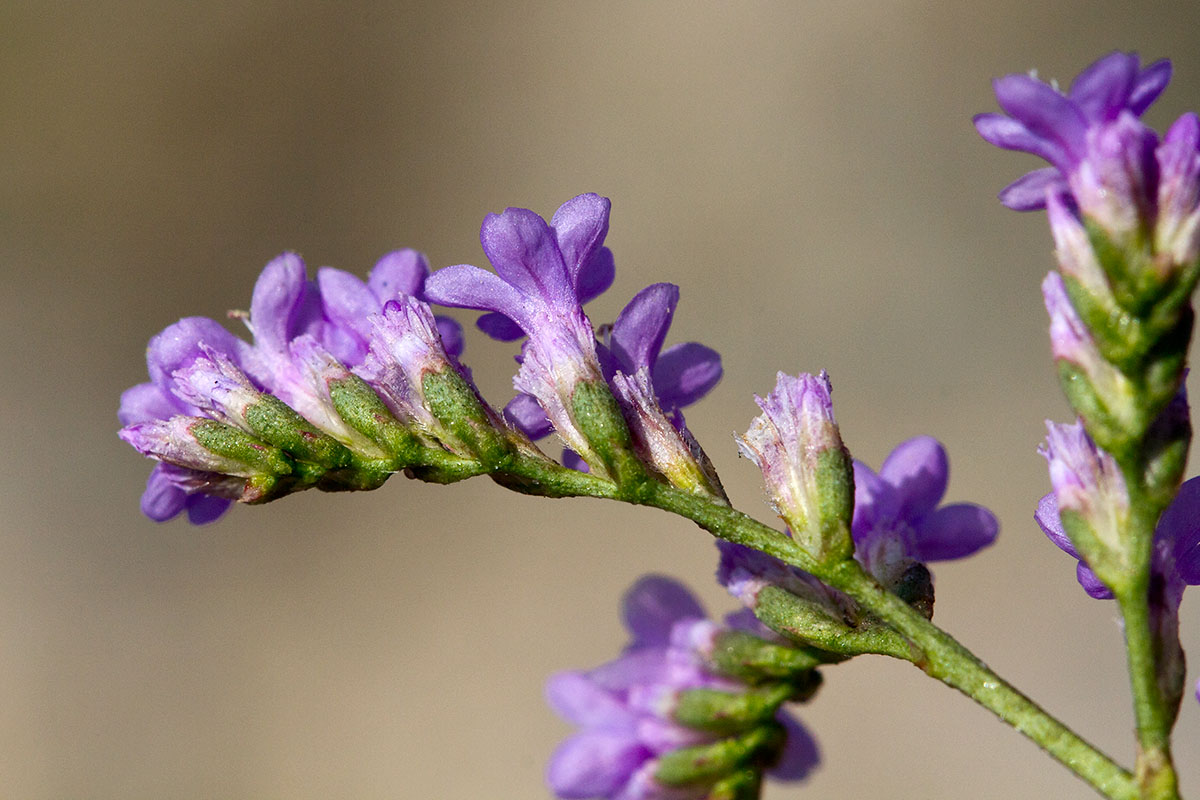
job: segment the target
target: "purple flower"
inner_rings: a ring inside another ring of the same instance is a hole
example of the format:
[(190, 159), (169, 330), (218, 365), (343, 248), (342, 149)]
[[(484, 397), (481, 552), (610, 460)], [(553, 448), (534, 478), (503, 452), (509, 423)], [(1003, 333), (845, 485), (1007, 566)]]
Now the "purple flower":
[(964, 558), (993, 543), (998, 531), (998, 522), (992, 513), (979, 505), (962, 503), (939, 506), (948, 484), (948, 460), (943, 446), (933, 437), (921, 436), (906, 441), (897, 446), (885, 460), (877, 474), (860, 461), (854, 461), (855, 505), (852, 526), (856, 557), (869, 571), (881, 578), (905, 560), (926, 562)]
[(1075, 80), (1066, 95), (1028, 75), (1009, 75), (994, 82), (998, 103), (1007, 114), (979, 114), (974, 125), (985, 140), (999, 147), (1028, 152), (1045, 159), (1053, 166), (1028, 173), (1001, 192), (1002, 203), (1019, 211), (1049, 207), (1062, 271), (1080, 279), (1091, 295), (1109, 301), (1111, 292), (1088, 255), (1079, 220), (1098, 226), (1116, 246), (1132, 250), (1131, 264), (1165, 282), (1200, 255), (1200, 119), (1190, 112), (1177, 119), (1162, 139), (1139, 119), (1170, 81), (1171, 65), (1165, 59), (1142, 69), (1137, 55), (1116, 52), (1096, 61)]
[[(164, 423), (175, 417), (204, 417), (202, 410), (179, 394), (173, 373), (189, 366), (204, 355), (203, 350), (206, 346), (222, 353), (235, 364), (247, 353), (249, 347), (214, 321), (206, 318), (193, 317), (183, 319), (165, 329), (150, 340), (147, 350), (147, 363), (151, 381), (131, 387), (122, 394), (117, 418), (125, 426)], [(152, 471), (140, 504), (143, 514), (156, 521), (166, 521), (185, 511), (193, 524), (206, 524), (219, 518), (231, 503), (227, 492), (218, 497), (204, 491), (215, 481), (211, 475), (160, 462)]]
[[(621, 657), (589, 672), (567, 672), (554, 676), (547, 684), (547, 700), (558, 714), (582, 728), (558, 747), (547, 768), (547, 782), (556, 796), (564, 798), (620, 798), (624, 800), (697, 800), (706, 796), (709, 785), (666, 786), (655, 778), (659, 757), (676, 749), (718, 741), (718, 736), (682, 726), (670, 717), (671, 699), (683, 690), (705, 687), (736, 691), (742, 684), (707, 672), (701, 652), (715, 631), (695, 598), (682, 585), (661, 576), (646, 576), (629, 590), (622, 604), (624, 621), (633, 638)], [(788, 734), (784, 751), (772, 774), (785, 781), (804, 777), (818, 761), (815, 742), (800, 725), (781, 711), (778, 717)]]
[(1089, 201), (1107, 202), (1099, 190), (1105, 185), (1124, 183), (1126, 199), (1139, 190), (1129, 184), (1138, 182), (1137, 170), (1145, 171), (1145, 129), (1137, 120), (1165, 88), (1172, 74), (1169, 61), (1158, 61), (1142, 70), (1138, 55), (1115, 52), (1093, 63), (1078, 76), (1065, 94), (1029, 75), (1013, 74), (993, 81), (997, 100), (1008, 116), (992, 113), (978, 114), (973, 121), (982, 138), (1001, 148), (1028, 152), (1047, 160), (1053, 167), (1032, 171), (1001, 192), (1001, 201), (1019, 211), (1045, 207), (1047, 194), (1073, 194), (1081, 207), (1088, 208)]
[[(255, 284), (247, 325), (254, 337), (253, 345), (241, 340), (211, 319), (197, 317), (182, 319), (152, 338), (146, 352), (150, 382), (133, 387), (122, 395), (118, 416), (124, 427), (141, 426), (124, 436), (161, 455), (190, 445), (187, 441), (168, 443), (158, 441), (167, 431), (187, 432), (185, 424), (165, 424), (175, 417), (212, 418), (247, 430), (239, 412), (258, 390), (270, 392), (301, 413), (308, 421), (342, 441), (374, 456), (376, 448), (340, 420), (329, 400), (325, 379), (346, 374), (343, 365), (328, 351), (335, 350), (353, 364), (364, 358), (370, 314), (380, 314), (387, 300), (420, 293), (428, 270), (421, 255), (409, 250), (388, 254), (376, 265), (366, 285), (339, 270), (323, 269), (317, 283), (308, 280), (302, 259), (287, 252), (268, 263)], [(194, 524), (214, 521), (229, 505), (233, 484), (215, 473), (160, 462), (152, 472), (142, 499), (142, 512), (160, 522), (186, 511)], [(438, 319), (437, 328), (455, 351), (461, 351), (461, 332), (454, 321)]]
[(609, 200), (590, 193), (569, 200), (556, 213), (549, 224), (531, 210), (514, 208), (486, 216), (481, 229), (481, 242), (485, 254), (496, 270), (494, 274), (467, 264), (441, 268), (426, 281), (427, 298), (442, 305), (488, 310), (507, 317), (530, 338), (524, 346), (522, 364), (513, 384), (519, 391), (534, 396), (566, 444), (594, 467), (602, 463), (575, 420), (574, 396), (580, 383), (597, 383), (603, 380), (592, 327), (582, 309), (580, 286), (608, 232)]
[[(627, 304), (611, 327), (604, 330), (598, 353), (605, 378), (611, 382), (617, 371), (633, 377), (642, 369), (648, 370), (654, 395), (663, 411), (671, 417), (677, 428), (683, 429), (681, 409), (701, 399), (718, 383), (723, 373), (719, 354), (706, 346), (693, 342), (675, 344), (663, 351), (662, 347), (679, 300), (679, 288), (673, 284), (659, 283), (646, 287)], [(506, 406), (505, 415), (534, 440), (551, 432), (550, 422), (531, 395), (519, 394)]]
[[(425, 302), (424, 285), (429, 273), (428, 262), (423, 254), (411, 249), (389, 252), (377, 262), (365, 283), (350, 273), (329, 267), (318, 269), (317, 280), (324, 317), (328, 324), (323, 332), (322, 342), (332, 355), (349, 368), (356, 366), (364, 360), (374, 330), (370, 321), (372, 316), (381, 314), (386, 304), (406, 297)], [(450, 317), (436, 316), (434, 320), (445, 351), (455, 357), (460, 356), (463, 348), (462, 327)]]

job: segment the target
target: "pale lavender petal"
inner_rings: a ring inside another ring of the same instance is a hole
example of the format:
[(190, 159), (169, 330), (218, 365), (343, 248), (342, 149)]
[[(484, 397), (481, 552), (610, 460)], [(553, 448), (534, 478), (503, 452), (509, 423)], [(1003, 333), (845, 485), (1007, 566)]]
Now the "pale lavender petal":
[(526, 335), (523, 329), (506, 315), (496, 312), (492, 312), (483, 315), (477, 319), (476, 326), (489, 337), (498, 341), (515, 341)]
[(197, 493), (187, 497), (187, 510), (189, 522), (194, 525), (204, 525), (214, 522), (224, 514), (233, 503), (230, 499)]
[(547, 767), (546, 781), (558, 797), (567, 799), (608, 797), (618, 791), (637, 767), (649, 757), (648, 751), (627, 734), (602, 730), (587, 730), (570, 737), (557, 748)]
[(674, 311), (679, 299), (679, 290), (677, 286), (667, 283), (659, 283), (647, 287), (636, 294), (620, 313), (612, 329), (610, 349), (617, 358), (625, 372), (632, 373), (642, 366), (651, 366), (658, 354), (670, 325)]
[(807, 777), (820, 761), (820, 752), (816, 741), (804, 726), (790, 714), (780, 709), (776, 718), (783, 726), (787, 735), (786, 743), (776, 763), (767, 773), (777, 780), (790, 781), (801, 780)]
[(611, 203), (608, 199), (589, 192), (573, 198), (562, 205), (552, 217), (550, 225), (553, 229), (569, 281), (579, 302), (584, 302), (577, 289), (583, 281), (581, 273), (586, 269), (594, 268), (590, 262), (596, 249), (601, 246), (607, 233)]
[(610, 693), (593, 682), (583, 673), (571, 671), (559, 673), (548, 679), (545, 688), (545, 699), (552, 709), (565, 720), (573, 724), (586, 727), (597, 727), (602, 726), (614, 729), (624, 728), (632, 732), (635, 717), (627, 707)]
[(639, 579), (627, 592), (622, 601), (622, 618), (627, 629), (632, 633), (632, 648), (669, 644), (671, 628), (678, 620), (690, 618), (704, 618), (706, 614), (693, 594), (679, 582), (661, 575), (647, 575)]
[(449, 317), (439, 315), (434, 317), (436, 327), (446, 353), (456, 358), (461, 355), (464, 349), (464, 338), (461, 324)]
[(637, 721), (637, 738), (652, 754), (658, 755), (685, 747), (689, 747), (711, 740), (711, 737), (703, 733), (654, 716), (645, 716)]
[[(564, 261), (551, 230), (540, 216), (528, 209), (508, 208), (501, 214), (489, 214), (482, 224), (480, 237), (484, 252), (502, 280), (524, 294), (554, 308), (569, 307), (576, 304), (574, 290), (570, 283)], [(506, 309), (489, 306), (478, 306), (507, 313)]]
[(950, 504), (937, 509), (923, 520), (915, 532), (913, 557), (922, 562), (963, 558), (993, 543), (998, 531), (998, 523), (995, 516), (987, 509), (973, 504)]
[(577, 279), (576, 292), (580, 304), (586, 303), (602, 294), (611, 286), (615, 277), (615, 265), (612, 251), (606, 247), (601, 247), (595, 251), (585, 266), (580, 272)]
[(144, 383), (133, 386), (122, 393), (117, 417), (123, 426), (158, 419), (165, 419), (180, 413), (188, 413), (189, 409), (185, 406), (173, 395), (166, 395), (155, 383)]
[(357, 276), (345, 271), (329, 267), (322, 267), (317, 274), (317, 284), (326, 317), (335, 325), (353, 332), (364, 345), (371, 332), (368, 320), (369, 315), (379, 313), (382, 306), (376, 296)]
[(1127, 104), (1138, 77), (1139, 60), (1136, 55), (1114, 52), (1096, 61), (1079, 74), (1071, 84), (1068, 96), (1091, 121), (1111, 121)]
[(926, 436), (920, 436), (903, 442), (894, 449), (884, 462), (879, 472), (880, 477), (895, 488), (900, 502), (898, 513), (900, 518), (911, 521), (919, 520), (935, 508), (945, 492), (948, 480), (949, 467), (945, 450), (936, 439)]
[(495, 311), (511, 318), (524, 328), (532, 327), (533, 317), (526, 298), (518, 290), (495, 274), (470, 265), (457, 265), (443, 268), (433, 273), (425, 282), (425, 295), (430, 302), (446, 306), (470, 308)]
[(544, 411), (533, 396), (526, 394), (518, 394), (507, 404), (504, 410), (504, 417), (533, 440), (539, 439), (549, 434), (553, 428)]
[(1064, 194), (1067, 190), (1067, 183), (1061, 172), (1055, 167), (1048, 167), (1029, 172), (1003, 189), (998, 196), (1001, 202), (1010, 209), (1020, 211), (1030, 211), (1046, 207), (1048, 194)]
[(1172, 76), (1172, 66), (1169, 60), (1163, 59), (1150, 65), (1143, 70), (1137, 80), (1131, 92), (1128, 102), (1128, 107), (1131, 112), (1139, 116), (1158, 98), (1169, 83)]
[(148, 370), (152, 381), (165, 392), (170, 392), (173, 384), (172, 373), (189, 364), (201, 354), (200, 345), (205, 344), (214, 349), (225, 353), (238, 361), (237, 355), (245, 349), (246, 345), (216, 321), (203, 317), (187, 317), (169, 326), (151, 339), (147, 347)]
[(1058, 508), (1058, 500), (1053, 491), (1040, 498), (1034, 516), (1035, 520), (1049, 539), (1059, 548), (1077, 560), (1080, 556), (1062, 526)]
[(143, 514), (150, 519), (161, 522), (171, 519), (183, 511), (188, 498), (187, 493), (177, 487), (168, 478), (163, 464), (156, 464), (152, 470), (141, 498), (140, 507)]
[(715, 351), (699, 343), (690, 342), (673, 345), (661, 353), (652, 368), (652, 382), (660, 403), (665, 410), (676, 409), (688, 406), (707, 395), (721, 379), (723, 371), (720, 355)]
[(590, 671), (587, 676), (599, 686), (610, 691), (627, 691), (632, 685), (659, 683), (669, 680), (675, 672), (666, 657), (666, 647), (643, 647), (627, 653)]
[(374, 266), (367, 280), (367, 287), (375, 296), (381, 306), (403, 294), (423, 299), (423, 284), (429, 273), (428, 263), (424, 255), (416, 250), (402, 249), (385, 254)]
[(301, 318), (307, 316), (306, 307), (310, 293), (304, 262), (297, 254), (288, 252), (277, 257), (267, 264), (258, 278), (252, 294), (250, 323), (257, 346), (273, 353), (284, 353), (289, 340), (299, 332), (297, 328), (307, 328)]

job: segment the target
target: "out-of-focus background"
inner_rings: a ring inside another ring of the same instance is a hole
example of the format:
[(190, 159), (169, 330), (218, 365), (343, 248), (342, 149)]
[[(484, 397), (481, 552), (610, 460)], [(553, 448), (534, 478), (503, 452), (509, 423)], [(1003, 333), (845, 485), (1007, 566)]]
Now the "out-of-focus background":
[[(896, 442), (926, 432), (946, 442), (953, 468), (949, 499), (984, 502), (1003, 520), (999, 543), (969, 561), (936, 565), (939, 622), (1018, 685), (1127, 764), (1132, 760), (1131, 717), (1114, 606), (1086, 598), (1074, 581), (1074, 563), (1045, 540), (1030, 517), (1048, 482), (1037, 447), (1045, 418), (1067, 419), (1049, 355), (1038, 283), (1053, 261), (1044, 215), (1007, 212), (994, 194), (1034, 161), (985, 146), (969, 124), (972, 113), (994, 109), (990, 78), (1031, 68), (1065, 82), (1093, 59), (1116, 48), (1176, 59), (1176, 80), (1148, 118), (1160, 126), (1200, 103), (1200, 7), (1192, 3), (994, 2), (596, 3), (43, 2), (0, 7), (0, 440), (0, 795), (10, 798), (543, 798), (542, 765), (568, 729), (541, 702), (545, 675), (610, 659), (625, 640), (615, 612), (621, 591), (645, 571), (667, 572), (691, 583), (715, 612), (734, 607), (711, 578), (716, 556), (709, 537), (688, 523), (651, 511), (592, 501), (547, 501), (511, 495), (483, 479), (444, 488), (397, 479), (370, 495), (301, 495), (261, 508), (238, 508), (209, 528), (142, 519), (137, 503), (149, 465), (116, 438), (118, 393), (145, 378), (144, 342), (176, 318), (246, 307), (258, 269), (283, 249), (364, 275), (382, 253), (404, 245), (424, 249), (434, 266), (482, 262), (477, 228), (485, 213), (516, 204), (546, 214), (584, 190), (611, 196), (616, 285), (588, 311), (605, 322), (644, 284), (671, 280), (683, 288), (670, 342), (701, 340), (724, 353), (726, 379), (688, 418), (738, 504), (767, 518), (755, 467), (737, 457), (730, 433), (744, 430), (777, 371), (830, 370), (844, 438), (855, 454), (876, 467)], [(1090, 790), (972, 703), (898, 662), (866, 658), (825, 671), (826, 686), (799, 714), (821, 740), (824, 764), (803, 788), (771, 789), (770, 798), (1092, 797)], [(512, 349), (472, 336), (464, 358), (496, 405), (511, 397)], [(1200, 706), (1186, 698), (1176, 745), (1185, 792), (1200, 794)], [(1195, 595), (1184, 606), (1185, 646), (1200, 654)]]

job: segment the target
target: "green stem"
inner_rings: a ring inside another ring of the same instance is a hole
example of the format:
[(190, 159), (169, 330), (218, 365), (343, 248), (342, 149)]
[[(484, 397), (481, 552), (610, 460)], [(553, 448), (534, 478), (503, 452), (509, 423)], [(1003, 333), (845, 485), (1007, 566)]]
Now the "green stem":
[(924, 657), (916, 663), (927, 673), (968, 696), (1038, 744), (1041, 748), (1105, 796), (1117, 800), (1137, 800), (1141, 795), (1132, 775), (1002, 679), (964, 647), (894, 595), (884, 589), (852, 559), (825, 571), (783, 534), (735, 510), (665, 486), (645, 497), (644, 503), (685, 516), (721, 539), (752, 546), (813, 574), (855, 599), (859, 604), (895, 628), (921, 650)]
[(1136, 770), (1137, 778), (1144, 800), (1178, 800), (1177, 778), (1171, 758), (1170, 739), (1171, 722), (1157, 680), (1156, 657), (1150, 625), (1148, 594), (1143, 580), (1140, 591), (1134, 590), (1117, 596), (1125, 631), (1129, 671), (1133, 696), (1139, 746)]

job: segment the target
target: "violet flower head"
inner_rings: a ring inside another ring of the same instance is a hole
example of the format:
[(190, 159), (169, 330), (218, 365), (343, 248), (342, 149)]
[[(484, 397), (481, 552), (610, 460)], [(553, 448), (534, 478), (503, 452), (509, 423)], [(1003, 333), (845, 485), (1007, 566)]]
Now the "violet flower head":
[[(248, 353), (249, 347), (212, 319), (193, 317), (183, 319), (165, 329), (151, 339), (147, 348), (147, 364), (151, 381), (131, 387), (122, 394), (118, 414), (119, 421), (126, 427), (150, 425), (160, 434), (165, 430), (159, 425), (177, 417), (204, 417), (205, 413), (180, 392), (174, 374), (204, 356), (206, 347), (220, 353), (234, 366)], [(156, 521), (166, 521), (186, 511), (189, 521), (197, 525), (213, 522), (225, 512), (231, 503), (228, 488), (211, 474), (160, 461), (152, 470), (141, 500), (142, 513)], [(148, 453), (148, 447), (138, 448)]]
[[(699, 652), (712, 638), (714, 627), (695, 598), (679, 583), (660, 576), (646, 576), (631, 588), (622, 602), (623, 618), (632, 638), (622, 657), (588, 672), (565, 672), (552, 677), (545, 688), (549, 704), (561, 716), (582, 729), (562, 743), (551, 758), (546, 775), (551, 790), (560, 798), (619, 798), (623, 800), (699, 800), (708, 794), (710, 784), (666, 785), (656, 777), (660, 757), (678, 749), (717, 741), (720, 736), (684, 726), (672, 719), (670, 699), (683, 690), (701, 688), (736, 691), (742, 683), (708, 673)], [(787, 741), (771, 775), (782, 780), (802, 779), (818, 761), (817, 747), (808, 732), (781, 710), (777, 717), (787, 732)]]
[(933, 437), (921, 436), (902, 442), (888, 455), (877, 474), (861, 461), (854, 461), (855, 502), (852, 530), (856, 548), (855, 557), (871, 572), (882, 579), (906, 562), (926, 562), (964, 558), (993, 543), (998, 531), (998, 522), (990, 511), (976, 504), (958, 503), (938, 506), (947, 488), (949, 472), (948, 460), (943, 446)]
[(610, 201), (592, 193), (571, 199), (558, 209), (550, 224), (528, 209), (512, 208), (486, 217), (480, 230), (484, 253), (497, 271), (493, 273), (465, 264), (438, 269), (426, 282), (425, 291), (432, 303), (491, 311), (511, 319), (529, 338), (525, 345), (521, 367), (513, 383), (517, 390), (534, 396), (567, 446), (581, 454), (590, 463), (600, 463), (577, 423), (573, 400), (577, 384), (603, 381), (592, 326), (582, 310), (578, 286), (607, 234)]
[[(982, 138), (1001, 148), (1027, 152), (1045, 159), (1053, 166), (1026, 174), (1001, 192), (1001, 201), (1017, 211), (1044, 208), (1048, 193), (1073, 195), (1080, 207), (1087, 209), (1090, 203), (1105, 203), (1102, 186), (1124, 191), (1122, 197), (1136, 202), (1145, 199), (1136, 197), (1145, 176), (1137, 172), (1152, 169), (1153, 135), (1138, 120), (1165, 88), (1171, 77), (1171, 64), (1163, 59), (1142, 69), (1138, 55), (1114, 52), (1090, 65), (1076, 78), (1066, 93), (1029, 75), (1012, 74), (993, 82), (997, 100), (1006, 114), (980, 113), (973, 120)], [(1148, 142), (1151, 159), (1146, 160)], [(1129, 208), (1113, 210), (1123, 214)]]

